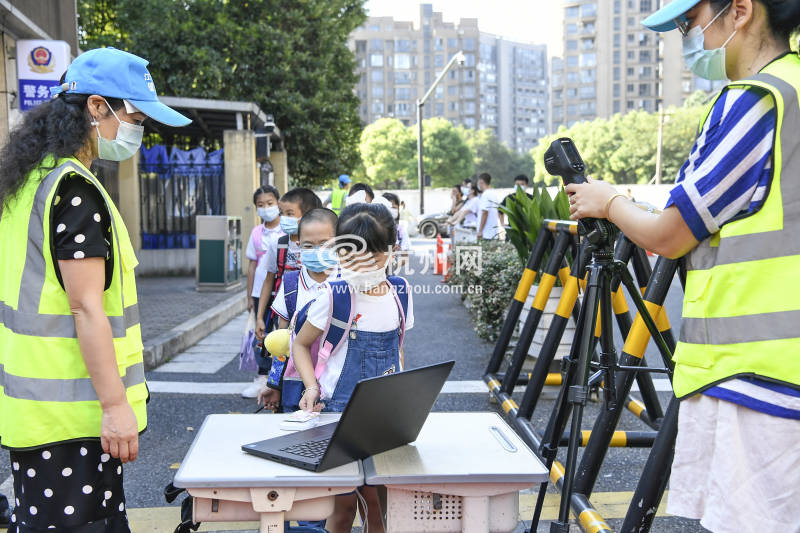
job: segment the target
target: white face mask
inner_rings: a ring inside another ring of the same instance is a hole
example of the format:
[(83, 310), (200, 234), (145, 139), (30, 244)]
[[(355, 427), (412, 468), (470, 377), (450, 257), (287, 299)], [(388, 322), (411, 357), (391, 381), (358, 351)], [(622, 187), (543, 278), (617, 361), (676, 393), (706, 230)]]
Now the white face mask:
[(267, 222), (271, 222), (275, 220), (279, 215), (279, 206), (272, 206), (270, 207), (258, 207), (257, 210), (258, 216)]
[[(356, 292), (366, 292), (378, 286), (387, 279), (385, 264), (384, 267), (368, 271), (356, 271), (345, 267), (341, 267), (340, 271), (341, 279), (345, 280)], [(390, 264), (391, 258), (390, 252), (386, 264)]]
[(398, 208), (392, 207), (390, 207), (389, 210), (390, 213), (394, 219), (397, 219), (399, 215), (398, 210)]
[(730, 4), (723, 9), (704, 27), (696, 26), (690, 29), (683, 39), (683, 56), (688, 68), (699, 77), (713, 81), (724, 80), (728, 79), (726, 68), (726, 57), (725, 48), (737, 32), (733, 33), (719, 49), (705, 50), (704, 32), (722, 15), (730, 8)]
[(92, 120), (91, 125), (95, 126), (98, 138), (98, 158), (111, 161), (122, 161), (128, 159), (134, 155), (141, 145), (144, 129), (142, 125), (133, 124), (120, 120), (106, 100), (106, 104), (111, 112), (118, 121), (119, 125), (115, 139), (109, 141), (101, 136), (97, 120)]

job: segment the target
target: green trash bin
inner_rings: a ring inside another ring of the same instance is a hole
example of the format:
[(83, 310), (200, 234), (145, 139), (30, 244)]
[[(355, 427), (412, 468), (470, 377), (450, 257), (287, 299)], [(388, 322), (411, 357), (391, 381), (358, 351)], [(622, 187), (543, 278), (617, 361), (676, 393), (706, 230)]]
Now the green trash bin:
[(241, 217), (225, 216), (199, 215), (196, 218), (196, 244), (197, 256), (196, 283), (198, 291), (232, 290), (240, 287), (242, 283), (242, 254)]

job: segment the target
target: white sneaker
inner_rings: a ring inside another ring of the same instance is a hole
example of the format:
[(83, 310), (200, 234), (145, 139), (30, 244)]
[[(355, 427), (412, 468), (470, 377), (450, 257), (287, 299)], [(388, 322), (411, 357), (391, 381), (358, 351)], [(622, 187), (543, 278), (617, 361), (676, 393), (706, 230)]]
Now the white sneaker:
[(255, 377), (253, 383), (249, 385), (240, 393), (243, 398), (257, 398), (259, 390), (266, 385), (266, 376), (260, 376)]

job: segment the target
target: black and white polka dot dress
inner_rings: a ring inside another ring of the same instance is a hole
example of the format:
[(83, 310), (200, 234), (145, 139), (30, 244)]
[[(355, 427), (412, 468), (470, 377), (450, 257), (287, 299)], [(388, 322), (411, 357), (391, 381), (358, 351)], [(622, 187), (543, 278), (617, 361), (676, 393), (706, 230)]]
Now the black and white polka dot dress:
[[(40, 533), (44, 531), (54, 531), (58, 533), (130, 533), (126, 515), (122, 463), (103, 452), (99, 438), (47, 445), (31, 450), (10, 450), (14, 492), (11, 521), (8, 533)], [(52, 243), (56, 260), (69, 260), (100, 257), (105, 258), (105, 288), (109, 288), (113, 272), (113, 249), (110, 245), (111, 233), (109, 213), (100, 192), (82, 177), (75, 175), (63, 179), (53, 200), (51, 226)], [(56, 272), (61, 282), (61, 276), (56, 262)]]
[(28, 451), (10, 451), (15, 499), (8, 533), (35, 533), (51, 530), (62, 533), (129, 533), (129, 529), (126, 515), (122, 463), (103, 452), (99, 439), (58, 444)]
[[(105, 257), (106, 276), (105, 289), (110, 286), (113, 273), (113, 248), (110, 244), (111, 240), (111, 226), (109, 213), (100, 192), (83, 177), (76, 175), (63, 178), (54, 198), (52, 210), (52, 236), (56, 260), (80, 259), (92, 257)], [(56, 264), (58, 278), (61, 282), (60, 273)]]

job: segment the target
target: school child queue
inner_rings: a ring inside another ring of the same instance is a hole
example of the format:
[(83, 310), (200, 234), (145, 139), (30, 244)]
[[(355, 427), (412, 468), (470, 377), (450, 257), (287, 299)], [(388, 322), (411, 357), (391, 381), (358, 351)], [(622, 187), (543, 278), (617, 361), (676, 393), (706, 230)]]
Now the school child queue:
[[(390, 193), (378, 198), (367, 184), (351, 186), (338, 215), (325, 207), (310, 189), (296, 188), (279, 197), (277, 190), (269, 186), (258, 188), (253, 199), (263, 223), (254, 229), (248, 242), (246, 255), (250, 261), (248, 281), (249, 308), (256, 313), (256, 338), (263, 339), (271, 330), (289, 328), (291, 332), (290, 355), (284, 366), (273, 368), (269, 357), (258, 356), (259, 374), (243, 393), (268, 409), (285, 413), (297, 410), (343, 412), (358, 380), (402, 371), (404, 364), (402, 346), (405, 332), (414, 326), (412, 294), (406, 279), (386, 273), (398, 265), (398, 255), (409, 248), (408, 237), (398, 229), (399, 199)], [(330, 531), (349, 531), (358, 508), (357, 494), (337, 495), (334, 513), (324, 525)], [(371, 487), (362, 487), (359, 491), (367, 507), (378, 508), (377, 493)], [(362, 516), (374, 532), (382, 530), (379, 516)]]

